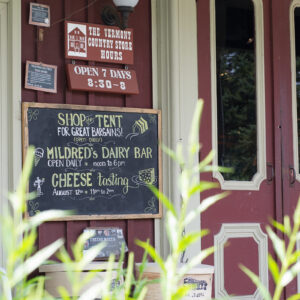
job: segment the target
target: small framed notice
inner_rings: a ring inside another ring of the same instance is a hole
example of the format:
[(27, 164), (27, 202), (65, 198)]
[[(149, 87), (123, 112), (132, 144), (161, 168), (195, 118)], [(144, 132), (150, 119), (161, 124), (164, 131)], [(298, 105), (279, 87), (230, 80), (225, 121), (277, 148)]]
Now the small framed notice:
[(50, 6), (42, 4), (36, 3), (32, 3), (31, 1), (30, 6), (30, 11), (29, 20), (29, 24), (34, 25), (48, 27), (50, 27)]
[(28, 61), (26, 63), (25, 86), (26, 87), (24, 88), (37, 90), (46, 92), (55, 93), (57, 92), (57, 66), (53, 65), (49, 65), (41, 63)]
[(122, 247), (123, 243), (125, 252), (128, 252), (128, 248), (121, 228), (113, 227), (89, 227), (84, 230), (84, 232), (88, 232), (94, 235), (85, 242), (83, 253), (85, 253), (89, 249), (97, 244), (101, 243), (105, 243), (104, 247), (97, 256), (96, 259), (103, 260), (101, 259), (106, 259), (112, 254), (116, 255), (116, 257), (120, 257)]

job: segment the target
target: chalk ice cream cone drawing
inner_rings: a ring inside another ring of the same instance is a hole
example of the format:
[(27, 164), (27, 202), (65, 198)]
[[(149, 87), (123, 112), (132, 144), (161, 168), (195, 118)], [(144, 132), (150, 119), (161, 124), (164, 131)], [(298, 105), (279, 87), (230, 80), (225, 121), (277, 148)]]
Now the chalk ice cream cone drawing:
[(43, 158), (44, 154), (44, 150), (41, 148), (36, 148), (35, 151), (35, 155), (34, 162), (35, 166), (37, 166), (41, 158)]

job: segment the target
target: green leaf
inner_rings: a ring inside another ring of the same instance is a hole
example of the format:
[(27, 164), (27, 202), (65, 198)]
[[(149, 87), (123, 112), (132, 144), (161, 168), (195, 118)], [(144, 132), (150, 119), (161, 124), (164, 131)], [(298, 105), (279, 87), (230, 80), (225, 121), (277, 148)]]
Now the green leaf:
[[(15, 208), (15, 209), (19, 210), (19, 209), (23, 208), (23, 212), (25, 208), (25, 197), (27, 189), (27, 186), (31, 172), (34, 160), (34, 153), (35, 151), (33, 146), (29, 146), (27, 149), (27, 153), (26, 157), (25, 162), (23, 165), (23, 170), (21, 176), (21, 177), (17, 190), (15, 194), (19, 197), (19, 201), (13, 203)], [(18, 207), (15, 206), (17, 203)]]
[(184, 221), (184, 226), (188, 225), (191, 221), (192, 221), (211, 206), (220, 200), (224, 198), (230, 194), (229, 192), (222, 192), (224, 193), (220, 193), (207, 198), (201, 201), (200, 205), (195, 209), (190, 212), (189, 213), (186, 217)]
[(127, 270), (126, 274), (124, 287), (125, 291), (125, 298), (129, 296), (131, 291), (133, 275), (134, 261), (134, 256), (133, 252), (131, 252), (129, 253), (128, 262)]
[(300, 300), (300, 293), (293, 295), (288, 298), (287, 300)]
[(43, 211), (30, 218), (28, 224), (24, 223), (23, 230), (29, 230), (33, 228), (35, 228), (48, 221), (64, 217), (71, 214), (71, 211), (55, 210), (46, 210), (48, 211)]
[(71, 299), (67, 290), (64, 286), (59, 286), (57, 289), (60, 295), (63, 300), (67, 300)]
[(84, 274), (80, 279), (81, 282), (80, 282), (82, 286), (84, 286), (88, 284), (97, 274), (97, 272), (95, 271), (91, 271), (87, 272), (83, 272)]
[(147, 287), (143, 287), (143, 288), (139, 295), (136, 299), (137, 300), (143, 300), (144, 299), (146, 295), (148, 290)]
[(216, 166), (210, 165), (209, 165), (202, 167), (201, 172), (201, 173), (208, 172), (213, 172), (230, 173), (234, 173), (234, 169), (232, 168)]
[(82, 269), (87, 265), (93, 261), (105, 246), (105, 243), (101, 243), (97, 244), (86, 251), (85, 252), (80, 262), (79, 263), (80, 269)]
[(160, 144), (161, 148), (165, 154), (166, 153), (171, 159), (172, 157), (172, 160), (179, 162), (179, 160), (176, 154), (176, 152), (166, 146), (167, 145), (161, 144), (161, 146)]
[(184, 298), (188, 292), (190, 290), (195, 287), (193, 286), (195, 285), (190, 284), (192, 285), (183, 285), (178, 288), (176, 292), (175, 294), (174, 292), (172, 299), (176, 300), (180, 300)]
[(297, 250), (289, 256), (288, 260), (288, 264), (291, 265), (297, 262), (300, 258), (300, 250)]
[(258, 289), (261, 295), (264, 300), (272, 300), (269, 292), (266, 288), (262, 283), (259, 278), (259, 277), (246, 267), (242, 265), (240, 265), (241, 270), (249, 277), (256, 286)]
[(4, 270), (0, 268), (2, 275), (0, 276), (1, 282), (2, 284), (0, 286), (2, 286), (3, 290), (4, 299), (7, 300), (11, 300), (12, 298), (12, 287), (6, 275), (5, 274), (5, 270)]
[[(142, 281), (143, 274), (145, 269), (147, 265), (147, 259), (148, 255), (147, 251), (144, 251), (144, 252), (143, 256), (142, 261), (139, 266), (139, 272), (138, 270), (139, 276), (137, 280), (139, 282), (141, 279)], [(149, 239), (147, 239), (146, 243), (149, 245)]]
[(210, 182), (201, 181), (196, 185), (194, 186), (189, 190), (188, 197), (190, 197), (196, 193), (201, 192), (202, 192), (209, 189), (218, 188), (219, 186), (219, 184), (218, 183)]
[(175, 209), (173, 205), (167, 197), (154, 186), (150, 185), (148, 186), (153, 193), (163, 204), (167, 209), (169, 211), (176, 217), (177, 217), (177, 214)]
[(189, 246), (197, 241), (207, 233), (208, 232), (207, 230), (205, 231), (195, 232), (187, 234), (180, 240), (178, 247), (178, 252), (183, 252)]
[(268, 256), (268, 263), (269, 269), (272, 275), (274, 282), (277, 284), (279, 277), (279, 268), (276, 262), (270, 254)]
[(75, 244), (72, 245), (72, 250), (75, 260), (75, 261), (79, 262), (82, 259), (83, 255), (83, 251), (84, 245), (87, 241), (90, 238), (95, 234), (89, 231), (84, 231), (78, 238)]
[(179, 242), (179, 240), (181, 237), (181, 233), (179, 233), (177, 229), (178, 229), (178, 222), (175, 216), (169, 211), (167, 211), (165, 221), (166, 230), (168, 237), (169, 242), (172, 250), (176, 249)]
[(135, 285), (134, 290), (133, 295), (132, 295), (135, 300), (140, 294), (144, 288), (145, 287), (149, 284), (153, 282), (154, 283), (159, 283), (159, 280), (155, 280), (156, 282), (151, 281), (145, 278), (141, 279), (137, 279), (135, 282), (134, 287)]
[(285, 249), (285, 245), (284, 241), (279, 238), (271, 229), (268, 225), (266, 228), (266, 230), (271, 240), (272, 241), (273, 247), (281, 262), (283, 262), (283, 261), (285, 257), (286, 250)]
[(158, 263), (158, 264), (163, 271), (165, 273), (166, 273), (165, 264), (164, 266), (164, 261), (161, 257), (157, 252), (154, 247), (149, 244), (149, 243), (138, 240), (136, 240), (135, 243), (139, 246), (146, 250), (147, 252), (156, 263)]
[(111, 292), (112, 274), (113, 267), (115, 260), (115, 255), (113, 254), (109, 255), (108, 266), (106, 270), (106, 274), (104, 279), (103, 286), (102, 297), (103, 300), (107, 298), (107, 300)]
[(210, 151), (208, 155), (198, 164), (198, 168), (197, 168), (199, 172), (202, 172), (205, 167), (209, 165), (212, 161), (214, 157), (215, 153), (214, 151)]
[(296, 208), (294, 214), (294, 222), (295, 224), (299, 224), (300, 222), (300, 198), (299, 196)]
[(179, 277), (181, 277), (183, 276), (190, 270), (201, 263), (202, 263), (203, 260), (213, 253), (214, 253), (214, 247), (209, 247), (211, 248), (204, 249), (197, 255), (193, 257), (185, 264), (181, 267), (181, 268), (177, 273)]
[(290, 268), (290, 269), (286, 271), (281, 280), (281, 285), (284, 286), (288, 285), (297, 275), (300, 271), (300, 261), (299, 261), (294, 265)]
[(23, 257), (29, 256), (33, 252), (35, 248), (35, 244), (37, 236), (37, 235), (36, 231), (31, 231), (30, 233), (24, 236), (22, 241), (19, 243), (19, 247), (9, 254), (14, 254), (16, 257), (16, 259), (20, 259), (21, 260), (25, 258)]
[(176, 149), (176, 153), (177, 161), (178, 164), (181, 169), (182, 170), (186, 169), (185, 168), (186, 163), (184, 159), (183, 151), (183, 147), (182, 142), (178, 142), (180, 143), (177, 143)]
[(36, 287), (34, 291), (34, 296), (33, 294), (32, 299), (46, 299), (42, 296), (44, 296), (44, 291), (45, 277), (40, 277), (42, 276), (38, 277)]
[(283, 233), (285, 233), (285, 227), (284, 225), (280, 223), (275, 220), (270, 220), (270, 223), (277, 229)]
[(289, 216), (284, 216), (284, 223), (285, 233), (289, 236), (290, 236), (292, 231), (291, 229), (291, 225)]
[(56, 255), (59, 260), (67, 266), (71, 264), (72, 262), (72, 260), (68, 253), (64, 247), (62, 247)]
[(190, 156), (192, 156), (196, 153), (197, 153), (199, 149), (194, 145), (198, 145), (199, 134), (199, 130), (200, 120), (202, 114), (204, 102), (201, 98), (200, 100), (197, 101), (197, 102), (194, 113), (190, 130), (189, 141), (189, 148)]
[(14, 285), (15, 284), (18, 283), (35, 270), (46, 260), (56, 252), (63, 244), (63, 241), (64, 240), (60, 239), (46, 247), (40, 250), (34, 255), (26, 260), (26, 261), (16, 268), (14, 272), (12, 281)]
[(104, 286), (103, 282), (99, 282), (99, 283), (93, 285), (87, 289), (82, 293), (78, 299), (79, 300), (93, 300), (97, 298), (101, 298), (99, 297), (102, 296), (103, 286)]

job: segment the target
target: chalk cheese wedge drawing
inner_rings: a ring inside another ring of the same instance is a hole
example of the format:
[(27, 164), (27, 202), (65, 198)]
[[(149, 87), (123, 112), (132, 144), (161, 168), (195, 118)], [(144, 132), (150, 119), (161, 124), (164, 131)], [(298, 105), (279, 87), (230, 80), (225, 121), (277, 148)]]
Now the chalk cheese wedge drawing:
[(139, 174), (139, 180), (144, 183), (147, 184), (153, 184), (155, 181), (155, 172), (154, 168), (150, 168), (148, 169), (140, 170), (138, 176)]

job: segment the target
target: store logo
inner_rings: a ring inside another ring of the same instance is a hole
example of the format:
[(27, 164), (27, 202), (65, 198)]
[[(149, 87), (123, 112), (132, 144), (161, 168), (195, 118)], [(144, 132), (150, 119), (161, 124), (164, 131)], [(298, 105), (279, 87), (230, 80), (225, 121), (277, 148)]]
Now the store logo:
[(86, 34), (87, 30), (86, 25), (68, 23), (67, 26), (67, 32), (68, 36), (67, 41), (68, 52), (68, 56), (85, 57), (87, 57), (87, 38)]

